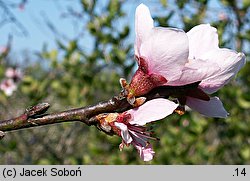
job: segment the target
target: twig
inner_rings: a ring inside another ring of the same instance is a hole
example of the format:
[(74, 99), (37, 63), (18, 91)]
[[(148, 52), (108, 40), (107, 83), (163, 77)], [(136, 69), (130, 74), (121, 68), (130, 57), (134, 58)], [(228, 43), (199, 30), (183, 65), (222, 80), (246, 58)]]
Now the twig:
[[(75, 109), (67, 110), (62, 112), (49, 114), (44, 114), (50, 106), (48, 103), (41, 103), (26, 109), (23, 114), (15, 118), (7, 120), (0, 121), (0, 138), (4, 136), (4, 132), (21, 129), (28, 128), (57, 123), (79, 121), (84, 123), (89, 126), (93, 125), (97, 125), (98, 121), (95, 119), (90, 119), (93, 117), (98, 115), (102, 113), (121, 112), (125, 111), (133, 107), (127, 102), (126, 98), (119, 96), (115, 96), (109, 100), (105, 102), (101, 102), (95, 105)], [(153, 90), (145, 96), (147, 101), (153, 99), (163, 97), (167, 98), (173, 95), (185, 95), (186, 92), (198, 87), (199, 82), (195, 83), (182, 86), (169, 86), (159, 87)]]

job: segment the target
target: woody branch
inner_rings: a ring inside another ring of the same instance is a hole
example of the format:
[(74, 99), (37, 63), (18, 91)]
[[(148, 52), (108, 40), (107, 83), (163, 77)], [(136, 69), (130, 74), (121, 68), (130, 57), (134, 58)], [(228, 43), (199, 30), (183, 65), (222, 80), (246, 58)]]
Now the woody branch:
[[(101, 102), (95, 105), (74, 109), (68, 110), (61, 112), (57, 113), (45, 114), (50, 106), (48, 103), (41, 103), (26, 109), (24, 113), (19, 116), (15, 118), (0, 121), (0, 138), (4, 137), (4, 132), (34, 127), (65, 122), (70, 122), (79, 121), (84, 123), (89, 126), (98, 124), (98, 120), (92, 119), (99, 114), (104, 113), (119, 112), (123, 112), (133, 107), (128, 103), (126, 98), (121, 96), (121, 93), (119, 96), (115, 96), (109, 100), (105, 102)], [(152, 90), (152, 91), (145, 95), (147, 101), (157, 98), (163, 97), (167, 98), (172, 95), (185, 94), (185, 92), (189, 91), (198, 87), (199, 82), (195, 83), (182, 86), (170, 86), (158, 87)]]

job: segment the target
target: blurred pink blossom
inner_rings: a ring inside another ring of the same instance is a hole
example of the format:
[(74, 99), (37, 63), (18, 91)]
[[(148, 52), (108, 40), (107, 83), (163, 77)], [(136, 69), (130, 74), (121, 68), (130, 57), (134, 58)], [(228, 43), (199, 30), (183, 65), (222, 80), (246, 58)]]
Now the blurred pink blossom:
[(185, 127), (189, 126), (190, 123), (188, 119), (184, 119), (182, 123), (183, 126)]
[(8, 78), (10, 78), (14, 80), (14, 81), (18, 81), (18, 80), (22, 79), (23, 75), (22, 71), (18, 68), (14, 68), (10, 67), (6, 69), (5, 76)]
[(5, 73), (5, 77), (2, 81), (0, 85), (0, 89), (6, 94), (4, 95), (11, 96), (13, 93), (17, 88), (18, 83), (20, 82), (23, 76), (23, 74), (19, 68), (14, 68), (10, 67), (6, 69)]
[(0, 87), (0, 88), (6, 95), (7, 96), (11, 96), (13, 93), (17, 88), (17, 86), (15, 82), (11, 79), (5, 79), (1, 82)]

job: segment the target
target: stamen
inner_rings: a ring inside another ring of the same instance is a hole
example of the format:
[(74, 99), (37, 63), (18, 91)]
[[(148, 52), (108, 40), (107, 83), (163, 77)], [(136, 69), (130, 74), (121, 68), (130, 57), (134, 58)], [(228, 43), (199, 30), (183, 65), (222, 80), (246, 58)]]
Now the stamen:
[(140, 145), (141, 147), (145, 147), (147, 143), (147, 140), (144, 139), (144, 137), (140, 137), (135, 133), (132, 131), (130, 131), (132, 139), (133, 139), (133, 141), (136, 145)]
[[(137, 137), (142, 139), (145, 138), (155, 140), (159, 140), (159, 138), (153, 137), (147, 134), (149, 133), (145, 132), (142, 132), (144, 133), (138, 132), (134, 132), (136, 131), (129, 130), (132, 134), (136, 135), (140, 135)], [(145, 139), (144, 141), (146, 141)], [(140, 136), (142, 137), (139, 137)]]

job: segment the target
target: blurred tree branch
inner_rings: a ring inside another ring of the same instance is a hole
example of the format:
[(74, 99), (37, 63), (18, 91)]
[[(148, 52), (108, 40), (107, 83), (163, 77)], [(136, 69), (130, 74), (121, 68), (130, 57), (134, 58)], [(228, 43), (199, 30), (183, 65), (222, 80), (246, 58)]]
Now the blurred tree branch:
[[(11, 12), (9, 8), (4, 1), (0, 0), (0, 7), (4, 12), (4, 17), (1, 17), (0, 23), (0, 27), (7, 23), (12, 23), (16, 25), (21, 31), (24, 36), (27, 36), (28, 34), (28, 32), (24, 25), (17, 19), (15, 15)], [(23, 0), (18, 4), (19, 8), (22, 8), (26, 2), (27, 1)]]

